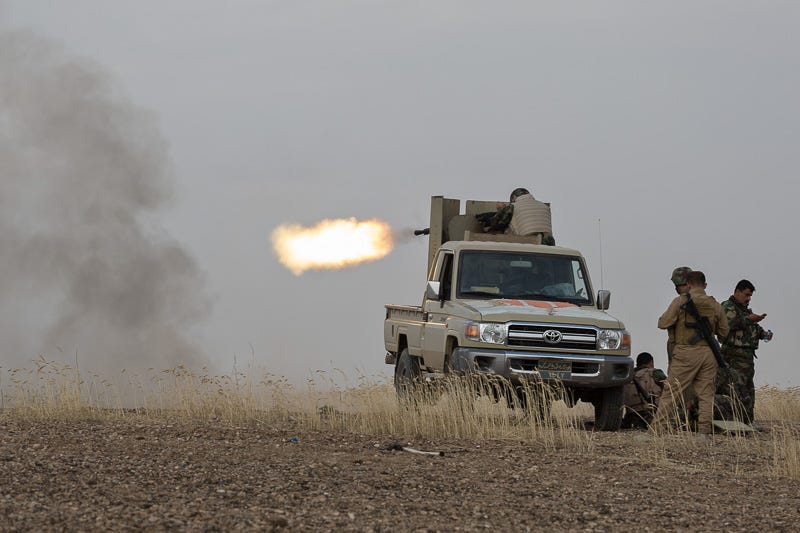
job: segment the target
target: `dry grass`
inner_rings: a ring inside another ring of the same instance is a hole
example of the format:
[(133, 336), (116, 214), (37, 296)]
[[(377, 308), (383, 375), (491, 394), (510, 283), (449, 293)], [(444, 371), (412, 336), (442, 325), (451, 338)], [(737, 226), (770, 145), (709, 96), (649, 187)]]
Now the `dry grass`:
[(756, 419), (791, 422), (800, 422), (800, 387), (792, 387), (784, 389), (780, 389), (770, 386), (766, 386), (757, 390), (756, 398), (755, 415)]
[(361, 378), (353, 385), (340, 373), (334, 377), (319, 371), (302, 389), (293, 386), (284, 379), (269, 374), (256, 378), (252, 372), (221, 376), (194, 373), (183, 367), (162, 371), (151, 369), (144, 375), (125, 372), (111, 380), (40, 358), (34, 368), (5, 371), (0, 379), (0, 394), (5, 415), (42, 419), (78, 419), (90, 417), (121, 417), (140, 416), (152, 418), (179, 417), (187, 419), (224, 421), (233, 424), (261, 423), (272, 424), (290, 423), (301, 429), (333, 430), (366, 434), (412, 435), (432, 438), (511, 439), (535, 443), (547, 448), (589, 449), (592, 444), (591, 435), (583, 430), (582, 421), (587, 411), (585, 407), (570, 409), (556, 399), (557, 392), (546, 387), (529, 393), (554, 404), (551, 417), (542, 417), (538, 405), (520, 406), (515, 398), (507, 400), (498, 383), (465, 378), (442, 381), (413, 392), (408, 400), (400, 402), (389, 380)]
[(757, 420), (768, 420), (772, 422), (773, 450), (773, 470), (776, 475), (788, 477), (794, 479), (800, 479), (800, 439), (797, 429), (800, 418), (800, 387), (792, 387), (784, 389), (780, 389), (773, 387), (762, 387), (757, 392), (755, 414)]
[[(142, 417), (158, 420), (179, 418), (189, 420), (225, 422), (236, 425), (254, 424), (289, 425), (296, 428), (370, 434), (452, 439), (506, 439), (522, 441), (551, 450), (593, 451), (596, 440), (594, 433), (584, 430), (584, 421), (592, 417), (592, 407), (581, 403), (570, 409), (559, 399), (559, 391), (544, 387), (529, 391), (531, 396), (552, 405), (551, 416), (543, 416), (536, 402), (523, 406), (496, 382), (466, 378), (445, 380), (412, 392), (408, 400), (399, 401), (390, 380), (360, 377), (353, 384), (340, 372), (318, 372), (300, 388), (275, 375), (265, 374), (258, 377), (251, 367), (246, 373), (235, 370), (232, 375), (214, 376), (205, 371), (199, 374), (182, 367), (161, 371), (150, 369), (142, 375), (124, 371), (113, 380), (40, 358), (33, 369), (0, 369), (0, 399), (3, 416), (43, 419), (72, 419)], [(774, 475), (800, 480), (800, 443), (796, 429), (800, 420), (800, 388), (779, 389), (765, 386), (757, 391), (756, 417), (772, 424), (769, 443)], [(654, 462), (665, 462), (674, 447), (691, 448), (705, 445), (689, 432), (674, 430), (658, 436), (648, 436), (646, 446)], [(745, 452), (756, 441), (752, 435), (739, 434), (727, 441), (733, 450)]]

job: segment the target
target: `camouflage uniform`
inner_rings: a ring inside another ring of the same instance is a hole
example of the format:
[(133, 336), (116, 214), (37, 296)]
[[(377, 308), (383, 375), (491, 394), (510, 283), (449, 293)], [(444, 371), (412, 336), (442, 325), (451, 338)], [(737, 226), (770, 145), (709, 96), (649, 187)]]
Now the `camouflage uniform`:
[(511, 223), (511, 219), (514, 218), (514, 203), (508, 203), (505, 207), (501, 207), (497, 212), (493, 220), (496, 228), (500, 231), (505, 231)]
[(714, 405), (715, 413), (715, 419), (728, 420), (748, 420), (746, 412), (746, 405), (752, 405), (752, 397), (744, 382), (740, 377), (740, 373), (732, 367), (727, 368), (718, 368), (715, 384), (715, 401)]
[(483, 225), (486, 232), (504, 232), (508, 227), (513, 217), (514, 205), (513, 203), (509, 203), (495, 212), (483, 213), (476, 215)]
[[(690, 267), (683, 266), (675, 268), (673, 271), (670, 279), (675, 286), (684, 285), (686, 284), (686, 274), (692, 271)], [(675, 345), (675, 327), (673, 326), (667, 329), (668, 336), (667, 347), (668, 362), (671, 361)]]
[(622, 425), (623, 428), (644, 427), (652, 420), (654, 414), (663, 390), (663, 384), (667, 377), (662, 370), (648, 367), (635, 368), (633, 380), (637, 381), (628, 383), (624, 386), (624, 398), (625, 414)]
[(765, 331), (760, 325), (749, 318), (752, 311), (748, 308), (740, 304), (732, 296), (722, 304), (723, 310), (728, 320), (730, 330), (728, 335), (724, 337), (722, 344), (722, 352), (732, 371), (727, 373), (720, 372), (718, 376), (718, 392), (729, 390), (738, 386), (742, 389), (741, 400), (747, 422), (752, 422), (754, 413), (755, 388), (754, 383), (754, 366), (755, 352), (759, 345), (759, 339), (764, 337)]

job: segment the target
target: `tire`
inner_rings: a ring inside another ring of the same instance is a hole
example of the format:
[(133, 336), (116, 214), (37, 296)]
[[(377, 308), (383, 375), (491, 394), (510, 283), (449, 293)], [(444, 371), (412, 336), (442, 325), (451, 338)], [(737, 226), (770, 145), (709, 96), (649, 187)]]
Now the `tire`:
[(406, 401), (415, 395), (415, 392), (419, 387), (422, 381), (420, 368), (418, 359), (410, 355), (407, 348), (404, 348), (399, 356), (395, 367), (394, 380), (395, 389), (399, 399)]
[(621, 426), (623, 414), (623, 387), (612, 387), (601, 391), (598, 398), (592, 402), (595, 409), (595, 430), (602, 431), (617, 431)]

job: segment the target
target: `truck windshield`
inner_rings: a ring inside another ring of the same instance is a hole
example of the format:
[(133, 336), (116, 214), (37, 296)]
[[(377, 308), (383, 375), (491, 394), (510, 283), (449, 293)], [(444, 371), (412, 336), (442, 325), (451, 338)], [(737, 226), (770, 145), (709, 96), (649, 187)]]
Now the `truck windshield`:
[(571, 302), (580, 305), (591, 305), (590, 286), (583, 263), (580, 257), (516, 252), (465, 250), (460, 255), (458, 274), (458, 298), (539, 300)]

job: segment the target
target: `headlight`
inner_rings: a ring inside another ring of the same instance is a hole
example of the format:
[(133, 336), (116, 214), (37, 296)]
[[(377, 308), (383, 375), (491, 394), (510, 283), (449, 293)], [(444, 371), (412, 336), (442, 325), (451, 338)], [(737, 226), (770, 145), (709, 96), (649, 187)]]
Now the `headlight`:
[(480, 336), (482, 341), (489, 343), (501, 344), (505, 342), (507, 335), (507, 327), (505, 324), (490, 323), (486, 324), (480, 324)]
[(600, 350), (615, 350), (619, 349), (622, 343), (622, 331), (618, 330), (601, 330), (598, 332), (597, 343), (597, 348)]
[(506, 324), (496, 323), (470, 323), (465, 326), (465, 336), (470, 339), (488, 343), (499, 344), (504, 344), (507, 336), (507, 328)]

